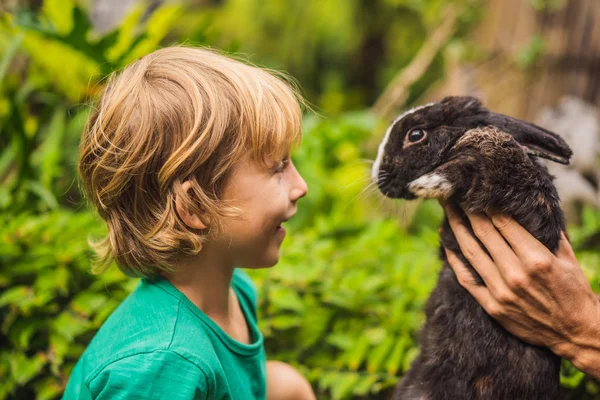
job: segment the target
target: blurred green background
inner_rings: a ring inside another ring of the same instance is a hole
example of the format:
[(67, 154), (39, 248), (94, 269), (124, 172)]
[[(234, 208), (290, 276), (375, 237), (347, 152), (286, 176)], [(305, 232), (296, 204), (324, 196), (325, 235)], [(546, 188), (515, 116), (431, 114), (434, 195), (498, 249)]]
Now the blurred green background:
[[(90, 107), (101, 89), (105, 75), (164, 45), (183, 43), (214, 47), (243, 55), (255, 64), (286, 71), (296, 78), (314, 111), (305, 115), (303, 143), (293, 156), (298, 168), (308, 183), (311, 194), (302, 200), (283, 247), (283, 258), (275, 268), (251, 272), (259, 290), (261, 327), (265, 336), (268, 357), (292, 363), (308, 377), (320, 399), (385, 399), (418, 353), (417, 335), (424, 318), (422, 308), (437, 279), (437, 227), (443, 215), (437, 202), (392, 202), (383, 199), (370, 184), (369, 169), (389, 119), (400, 110), (427, 99), (447, 78), (453, 61), (486, 58), (472, 37), (489, 3), (475, 0), (306, 0), (302, 1), (240, 0), (136, 3), (112, 24), (93, 21), (94, 1), (49, 0), (23, 2), (1, 1), (0, 34), (0, 399), (52, 399), (60, 397), (75, 362), (100, 325), (137, 283), (114, 268), (99, 276), (89, 274), (92, 256), (86, 238), (100, 236), (106, 228), (80, 195), (76, 171), (79, 138)], [(579, 223), (568, 229), (584, 269), (596, 292), (600, 275), (598, 250), (588, 239), (600, 230), (600, 212), (584, 206)], [(598, 384), (564, 362), (562, 381), (566, 396), (573, 399), (598, 398)], [(539, 64), (544, 45), (535, 39), (519, 49), (512, 63), (526, 73)], [(560, 10), (564, 1), (523, 1), (532, 13)]]

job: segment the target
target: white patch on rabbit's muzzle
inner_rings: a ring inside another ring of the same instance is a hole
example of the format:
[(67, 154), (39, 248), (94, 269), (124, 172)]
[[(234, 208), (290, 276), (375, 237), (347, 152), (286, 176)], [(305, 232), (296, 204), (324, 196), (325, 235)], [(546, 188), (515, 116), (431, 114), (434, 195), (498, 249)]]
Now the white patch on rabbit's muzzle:
[(381, 163), (382, 162), (386, 146), (394, 126), (399, 122), (406, 116), (411, 114), (417, 111), (436, 104), (432, 102), (421, 106), (415, 107), (405, 112), (395, 119), (392, 123), (388, 128), (381, 143), (380, 144), (378, 149), (378, 153), (372, 169), (372, 178), (374, 182), (378, 183), (379, 176)]
[(409, 191), (422, 198), (426, 198), (445, 199), (449, 198), (453, 191), (453, 186), (451, 182), (446, 179), (443, 175), (434, 172), (422, 176), (408, 184)]

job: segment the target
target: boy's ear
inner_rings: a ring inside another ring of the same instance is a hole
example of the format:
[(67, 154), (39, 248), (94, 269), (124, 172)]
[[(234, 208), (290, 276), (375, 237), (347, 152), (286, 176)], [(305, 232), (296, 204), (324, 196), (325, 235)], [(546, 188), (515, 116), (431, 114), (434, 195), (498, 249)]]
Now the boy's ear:
[[(178, 214), (185, 224), (191, 228), (195, 229), (200, 230), (206, 229), (208, 227), (201, 218), (201, 216), (197, 214), (191, 213), (184, 205), (183, 201), (180, 197), (176, 197), (176, 210)], [(186, 194), (191, 187), (191, 181), (186, 181), (182, 183), (182, 188)]]

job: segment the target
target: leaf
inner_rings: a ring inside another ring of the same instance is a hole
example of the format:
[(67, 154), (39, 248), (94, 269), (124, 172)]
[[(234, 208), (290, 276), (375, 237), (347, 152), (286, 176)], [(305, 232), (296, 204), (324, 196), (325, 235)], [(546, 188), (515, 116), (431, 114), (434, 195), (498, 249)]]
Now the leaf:
[(288, 287), (280, 286), (275, 286), (271, 288), (269, 295), (269, 299), (275, 311), (285, 310), (289, 310), (298, 312), (302, 312), (304, 308), (304, 305), (297, 292), (295, 292), (292, 288)]
[(23, 185), (24, 189), (28, 190), (33, 193), (37, 195), (44, 203), (47, 209), (53, 210), (58, 208), (59, 206), (58, 202), (55, 196), (48, 188), (44, 186), (39, 182), (31, 180), (26, 180)]
[(418, 347), (411, 347), (406, 353), (403, 365), (403, 370), (406, 371), (408, 370), (413, 362), (418, 356), (420, 351)]
[(60, 368), (62, 365), (64, 358), (69, 351), (70, 343), (65, 337), (53, 332), (49, 336), (49, 350), (48, 355), (52, 370), (53, 374), (58, 375), (60, 374)]
[(354, 303), (354, 296), (350, 293), (346, 291), (337, 291), (335, 292), (326, 292), (323, 298), (323, 303), (333, 305), (345, 309), (352, 310)]
[(46, 292), (38, 292), (31, 289), (33, 288), (26, 286), (15, 286), (5, 291), (0, 297), (0, 307), (10, 304), (22, 313), (25, 314), (29, 314), (32, 308), (45, 305), (52, 296)]
[(103, 294), (86, 291), (78, 294), (73, 300), (71, 304), (71, 308), (76, 312), (81, 315), (88, 317), (93, 314), (98, 310), (105, 305), (107, 301), (107, 297)]
[(10, 327), (14, 324), (17, 319), (19, 315), (19, 310), (15, 307), (10, 307), (7, 314), (6, 313), (3, 317), (1, 328), (2, 333), (7, 334), (9, 331)]
[(363, 396), (368, 394), (372, 392), (374, 386), (379, 379), (378, 375), (372, 374), (364, 376), (360, 376), (360, 379), (355, 384), (352, 390), (353, 395), (358, 396)]
[(118, 59), (124, 56), (131, 48), (134, 43), (136, 30), (145, 10), (145, 6), (141, 3), (133, 6), (131, 10), (123, 20), (117, 32), (117, 39), (114, 45), (107, 51), (106, 56), (114, 62), (118, 62)]
[(120, 302), (114, 299), (109, 299), (97, 310), (92, 322), (94, 327), (99, 327), (108, 317), (118, 306)]
[(372, 393), (378, 393), (382, 391), (391, 387), (396, 386), (399, 380), (396, 376), (387, 376), (383, 381), (379, 381), (374, 384), (372, 388)]
[(73, 24), (72, 15), (75, 5), (73, 0), (44, 0), (42, 8), (42, 12), (50, 19), (59, 34), (64, 35), (68, 34), (73, 28)]
[(11, 41), (9, 45), (5, 50), (1, 60), (0, 61), (0, 90), (2, 87), (3, 81), (5, 77), (6, 72), (12, 60), (16, 54), (23, 40), (24, 35), (22, 33), (15, 36)]
[(371, 345), (377, 345), (383, 341), (387, 336), (387, 334), (386, 330), (382, 327), (373, 327), (375, 328), (370, 328), (365, 331), (364, 335), (368, 340)]
[[(101, 64), (90, 58), (84, 53), (62, 41), (52, 40), (33, 31), (25, 31), (24, 47), (30, 57), (31, 62), (43, 71), (46, 78), (53, 86), (56, 92), (65, 96), (73, 102), (77, 102), (85, 96), (90, 82), (90, 77), (97, 77), (102, 72), (101, 69), (105, 65), (106, 61)], [(63, 72), (68, 69), (69, 75)]]
[(15, 304), (20, 301), (25, 297), (29, 297), (32, 296), (32, 292), (31, 288), (23, 285), (19, 286), (16, 286), (9, 289), (4, 292), (0, 297), (0, 307), (4, 306), (8, 304)]
[(51, 331), (62, 336), (71, 342), (76, 337), (90, 329), (91, 323), (86, 319), (76, 316), (68, 311), (62, 311), (52, 324)]
[(332, 310), (327, 309), (320, 307), (316, 304), (309, 304), (306, 305), (309, 306), (311, 311), (305, 314), (302, 323), (301, 329), (299, 335), (302, 339), (303, 346), (308, 347), (313, 346), (325, 333), (328, 327), (329, 322), (333, 314)]
[(176, 22), (183, 11), (182, 5), (165, 3), (160, 6), (151, 14), (146, 23), (146, 28), (145, 37), (136, 44), (128, 53), (124, 54), (125, 58), (119, 62), (128, 63), (145, 55), (151, 52), (157, 48), (162, 40), (167, 34), (171, 28)]
[(68, 294), (68, 287), (69, 279), (74, 278), (67, 268), (63, 266), (57, 266), (57, 267), (40, 272), (37, 277), (34, 286), (36, 291), (43, 291), (55, 293), (65, 296)]
[(41, 318), (34, 318), (32, 319), (23, 319), (25, 318), (17, 319), (10, 327), (8, 334), (9, 339), (16, 349), (21, 350), (29, 350), (30, 340), (34, 333), (44, 326), (42, 322)]
[(52, 189), (54, 178), (58, 177), (62, 171), (60, 163), (61, 159), (61, 155), (64, 150), (63, 145), (63, 140), (65, 129), (65, 117), (66, 113), (64, 107), (58, 105), (54, 111), (47, 127), (41, 144), (31, 155), (32, 161), (32, 165), (38, 168), (40, 172), (40, 177), (39, 181), (50, 193)]
[(322, 373), (320, 378), (319, 381), (319, 387), (323, 389), (328, 389), (334, 385), (340, 378), (341, 374), (337, 371), (328, 371), (323, 373)]
[(581, 382), (585, 377), (585, 375), (582, 371), (572, 370), (573, 374), (570, 376), (561, 375), (560, 381), (561, 385), (561, 386), (569, 388), (576, 388)]
[(354, 344), (353, 347), (347, 355), (346, 358), (348, 367), (352, 370), (357, 370), (359, 366), (363, 363), (366, 356), (368, 350), (371, 344), (369, 338), (363, 334), (358, 339)]
[(378, 345), (369, 353), (367, 360), (367, 371), (372, 372), (377, 372), (381, 367), (385, 359), (390, 356), (394, 346), (398, 340), (396, 337), (388, 336)]
[(411, 340), (407, 333), (403, 333), (399, 340), (398, 339), (391, 353), (387, 359), (385, 363), (385, 367), (389, 375), (395, 375), (399, 368), (403, 365), (402, 363), (403, 359), (407, 346), (410, 346)]
[(326, 337), (326, 342), (331, 345), (336, 347), (342, 350), (348, 350), (353, 346), (354, 342), (354, 338), (347, 333), (333, 333)]
[(51, 377), (47, 377), (37, 382), (36, 382), (34, 386), (36, 394), (36, 400), (52, 400), (57, 398), (64, 391), (64, 387), (60, 384), (57, 378)]
[(331, 385), (331, 396), (332, 400), (340, 400), (348, 398), (352, 393), (352, 389), (356, 384), (360, 377), (360, 375), (356, 373), (345, 373), (340, 375), (339, 379)]
[(13, 202), (18, 203), (18, 197), (13, 195), (17, 193), (17, 192), (25, 179), (32, 174), (29, 157), (31, 143), (26, 133), (24, 119), (22, 115), (22, 112), (19, 107), (12, 107), (12, 112), (9, 116), (8, 121), (9, 126), (13, 128), (10, 136), (10, 142), (17, 167), (16, 178), (11, 184), (10, 190), (11, 196), (10, 202), (6, 208), (10, 207)]
[(41, 352), (28, 359), (23, 353), (15, 352), (11, 354), (10, 365), (10, 371), (13, 378), (18, 384), (22, 386), (29, 381), (40, 372), (47, 362), (46, 358)]
[(524, 69), (529, 67), (535, 64), (542, 57), (543, 57), (546, 51), (546, 44), (542, 36), (536, 34), (533, 38), (517, 52), (516, 56), (516, 63), (519, 68)]
[(300, 316), (294, 315), (278, 315), (271, 318), (269, 321), (273, 328), (280, 330), (285, 330), (298, 327), (302, 325), (302, 320)]
[(6, 399), (13, 391), (16, 387), (16, 383), (14, 379), (9, 372), (10, 372), (10, 361), (14, 352), (10, 351), (2, 351), (0, 354), (0, 377), (2, 377), (2, 381), (0, 385), (0, 399)]

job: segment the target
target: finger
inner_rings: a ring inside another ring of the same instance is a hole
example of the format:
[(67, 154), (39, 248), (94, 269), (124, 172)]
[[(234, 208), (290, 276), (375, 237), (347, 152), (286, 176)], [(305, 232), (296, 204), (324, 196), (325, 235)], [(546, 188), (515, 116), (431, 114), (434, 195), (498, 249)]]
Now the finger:
[(440, 203), (443, 207), (445, 211), (447, 217), (451, 226), (453, 225), (460, 224), (461, 220), (456, 209), (454, 204), (448, 203), (447, 202), (443, 203), (440, 199)]
[(548, 249), (515, 220), (505, 215), (495, 214), (492, 217), (492, 222), (494, 225), (510, 245), (520, 260), (530, 259), (532, 255), (546, 255), (550, 253)]
[(561, 238), (559, 243), (559, 247), (557, 252), (556, 255), (558, 258), (566, 258), (572, 260), (576, 260), (576, 256), (572, 247), (564, 232), (562, 230), (561, 232)]
[(483, 302), (489, 302), (493, 300), (488, 288), (484, 286), (477, 285), (471, 273), (454, 252), (444, 248), (448, 262), (450, 266), (456, 274), (459, 284), (469, 292), (480, 304)]
[(458, 243), (462, 253), (488, 286), (503, 280), (495, 264), (485, 251), (481, 248), (479, 244), (460, 220), (455, 210), (452, 206), (447, 206), (446, 211), (451, 228)]
[(520, 264), (517, 256), (487, 216), (483, 214), (473, 213), (468, 213), (467, 216), (471, 222), (471, 226), (475, 234), (485, 247), (498, 267), (501, 274), (506, 279), (508, 273), (512, 273)]

